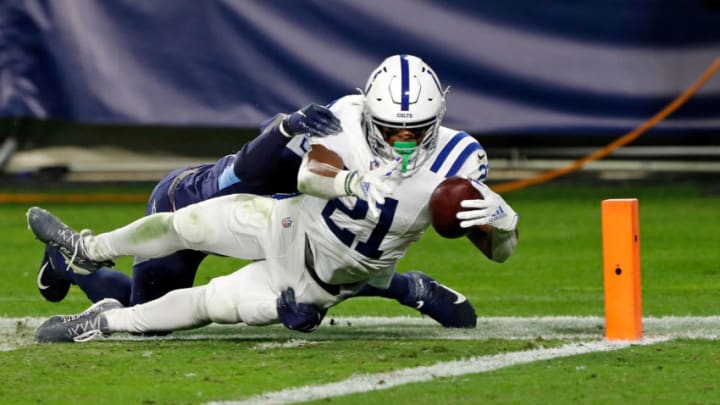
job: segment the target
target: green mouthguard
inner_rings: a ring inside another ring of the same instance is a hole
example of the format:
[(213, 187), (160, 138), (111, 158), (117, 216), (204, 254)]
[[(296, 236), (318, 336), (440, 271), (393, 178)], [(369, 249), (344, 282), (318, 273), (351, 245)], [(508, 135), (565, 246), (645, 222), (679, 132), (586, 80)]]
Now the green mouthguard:
[(398, 141), (393, 144), (396, 153), (402, 156), (402, 163), (401, 172), (404, 173), (407, 171), (407, 167), (409, 160), (411, 154), (416, 150), (417, 146), (417, 141)]

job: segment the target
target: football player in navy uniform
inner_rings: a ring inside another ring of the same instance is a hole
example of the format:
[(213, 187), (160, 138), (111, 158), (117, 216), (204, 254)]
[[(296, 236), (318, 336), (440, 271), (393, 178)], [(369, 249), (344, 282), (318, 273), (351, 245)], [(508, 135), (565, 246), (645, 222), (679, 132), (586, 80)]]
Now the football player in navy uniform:
[[(213, 163), (177, 169), (169, 174), (158, 183), (150, 196), (146, 211), (147, 216), (158, 212), (173, 212), (194, 203), (229, 194), (246, 193), (261, 195), (273, 195), (277, 198), (297, 195), (297, 174), (302, 158), (308, 150), (311, 139), (332, 136), (342, 131), (340, 121), (327, 107), (311, 104), (292, 114), (279, 114), (262, 124), (260, 135), (245, 145), (235, 154), (226, 156)], [(92, 302), (96, 302), (104, 298), (115, 298), (125, 306), (141, 304), (160, 297), (173, 290), (192, 286), (199, 266), (208, 253), (198, 250), (184, 249), (160, 258), (135, 258), (132, 279), (125, 274), (109, 267), (89, 268), (80, 260), (65, 255), (55, 246), (47, 245), (37, 278), (38, 291), (49, 301), (58, 302), (66, 296), (72, 283), (80, 287)], [(476, 315), (472, 305), (461, 295), (418, 270), (402, 274), (394, 272), (388, 289), (381, 289), (367, 285), (355, 295), (362, 296), (379, 296), (396, 299), (402, 304), (417, 309), (447, 327), (476, 327)], [(292, 295), (285, 292), (278, 303), (278, 311), (286, 311), (286, 325), (309, 325), (304, 329), (313, 329), (322, 318), (318, 318), (312, 308), (304, 313), (304, 306), (296, 304)]]

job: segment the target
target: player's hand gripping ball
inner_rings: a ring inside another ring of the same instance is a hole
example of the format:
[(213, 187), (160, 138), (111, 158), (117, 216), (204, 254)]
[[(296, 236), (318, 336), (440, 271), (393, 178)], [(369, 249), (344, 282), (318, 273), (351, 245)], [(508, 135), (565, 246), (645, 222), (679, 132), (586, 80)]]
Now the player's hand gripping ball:
[(460, 221), (456, 217), (457, 212), (462, 210), (460, 203), (464, 200), (484, 199), (482, 194), (473, 186), (469, 180), (455, 176), (446, 179), (438, 185), (431, 195), (429, 205), (432, 222), (433, 227), (438, 234), (446, 238), (458, 238), (466, 235), (470, 230), (470, 228), (460, 228)]

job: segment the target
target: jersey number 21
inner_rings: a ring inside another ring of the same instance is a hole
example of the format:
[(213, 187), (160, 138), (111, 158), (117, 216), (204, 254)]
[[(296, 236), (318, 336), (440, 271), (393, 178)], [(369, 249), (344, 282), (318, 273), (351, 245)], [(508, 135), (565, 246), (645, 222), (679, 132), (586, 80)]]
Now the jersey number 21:
[[(380, 213), (378, 223), (366, 241), (359, 241), (356, 246), (355, 250), (367, 257), (373, 259), (379, 259), (382, 255), (383, 251), (379, 250), (380, 245), (390, 228), (398, 205), (398, 201), (391, 198), (385, 198), (385, 203), (378, 206)], [(357, 198), (355, 207), (349, 208), (338, 199), (334, 199), (329, 201), (323, 210), (322, 215), (324, 220), (330, 229), (342, 243), (351, 248), (357, 236), (352, 231), (342, 228), (335, 223), (331, 217), (335, 210), (339, 210), (350, 218), (356, 220), (365, 219), (368, 213), (368, 205), (366, 201)]]

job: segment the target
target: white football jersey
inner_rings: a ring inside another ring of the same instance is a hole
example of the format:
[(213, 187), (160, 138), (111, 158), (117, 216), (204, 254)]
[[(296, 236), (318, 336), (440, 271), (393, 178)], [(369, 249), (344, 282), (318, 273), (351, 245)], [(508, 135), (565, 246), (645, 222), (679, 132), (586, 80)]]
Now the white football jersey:
[[(440, 127), (437, 145), (429, 159), (411, 176), (397, 176), (393, 178), (394, 190), (380, 207), (380, 218), (369, 218), (367, 202), (353, 196), (327, 200), (312, 196), (305, 196), (300, 214), (314, 253), (315, 269), (321, 279), (332, 284), (342, 284), (368, 280), (373, 285), (384, 289), (388, 286), (398, 260), (404, 256), (410, 244), (418, 240), (431, 222), (428, 205), (430, 195), (439, 183), (448, 177), (457, 176), (482, 180), (487, 176), (488, 167), (485, 152), (479, 143), (467, 133)], [(320, 144), (337, 153), (343, 160), (346, 169), (366, 171), (376, 167), (381, 163), (369, 148), (362, 127), (362, 95), (351, 95), (339, 99), (330, 108), (342, 123), (343, 132), (337, 135), (311, 139), (312, 144)]]

